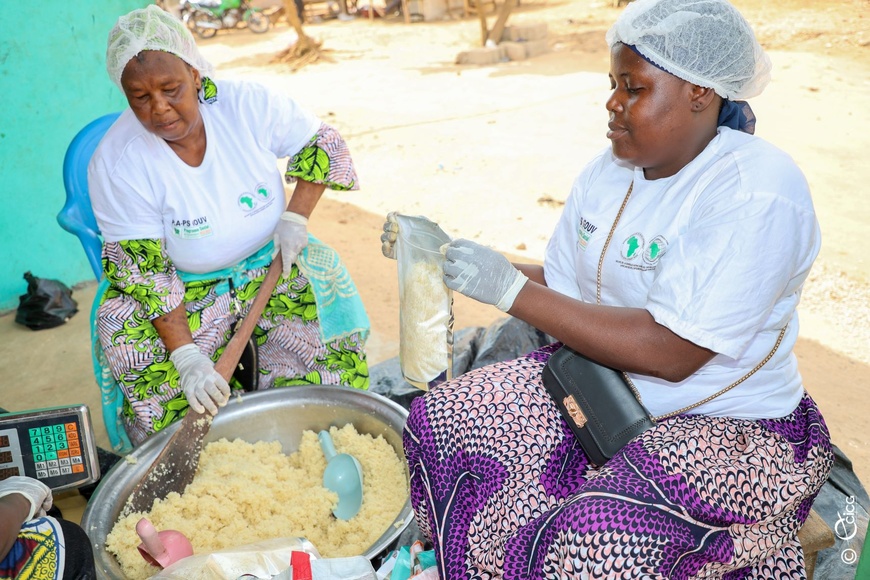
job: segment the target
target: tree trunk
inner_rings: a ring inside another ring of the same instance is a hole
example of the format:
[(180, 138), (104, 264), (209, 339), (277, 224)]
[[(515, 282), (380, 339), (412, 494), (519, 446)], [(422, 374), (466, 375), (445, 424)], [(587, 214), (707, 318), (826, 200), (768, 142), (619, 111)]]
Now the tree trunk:
[(497, 45), (501, 40), (502, 35), (504, 31), (509, 17), (512, 11), (517, 6), (517, 0), (504, 0), (498, 16), (492, 30), (488, 32), (487, 36), (484, 40), (484, 45), (486, 44), (486, 40), (490, 40)]
[(476, 9), (478, 14), (481, 32), (481, 46), (485, 46), (488, 38), (488, 29), (487, 18), (485, 8), (483, 4), (483, 0), (477, 0), (476, 5)]
[(277, 54), (273, 61), (291, 64), (294, 70), (318, 60), (320, 56), (320, 48), (321, 44), (306, 34), (303, 29), (303, 25), (296, 8), (296, 4), (294, 0), (283, 0), (284, 12), (289, 24), (295, 31), (297, 35), (297, 41), (284, 50)]
[(292, 0), (283, 0), (284, 12), (290, 26), (296, 31), (297, 35), (300, 40), (307, 35), (304, 32), (302, 22), (297, 11), (296, 3)]

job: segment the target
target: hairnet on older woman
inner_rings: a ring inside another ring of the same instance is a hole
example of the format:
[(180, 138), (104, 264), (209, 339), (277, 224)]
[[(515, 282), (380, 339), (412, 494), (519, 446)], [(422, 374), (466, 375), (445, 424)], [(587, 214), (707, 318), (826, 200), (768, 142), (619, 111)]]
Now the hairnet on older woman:
[(106, 56), (107, 70), (111, 79), (122, 91), (121, 78), (124, 69), (131, 59), (143, 51), (161, 51), (171, 53), (185, 61), (189, 65), (198, 70), (201, 76), (210, 76), (213, 72), (213, 67), (200, 53), (190, 32), (180, 20), (154, 4), (150, 4), (146, 8), (133, 11), (119, 18), (109, 35)]
[(612, 48), (617, 42), (628, 45), (655, 65), (690, 83), (712, 89), (722, 98), (732, 100), (749, 98), (760, 94), (770, 79), (771, 63), (756, 39), (751, 28), (739, 12), (726, 0), (637, 0), (628, 5), (606, 35), (607, 44)]

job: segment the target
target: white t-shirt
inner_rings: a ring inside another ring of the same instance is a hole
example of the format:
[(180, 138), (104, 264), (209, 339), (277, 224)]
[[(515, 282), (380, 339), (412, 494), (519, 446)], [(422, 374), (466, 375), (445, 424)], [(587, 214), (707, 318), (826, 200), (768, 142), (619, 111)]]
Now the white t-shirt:
[(783, 325), (789, 328), (776, 354), (762, 369), (731, 391), (690, 412), (751, 419), (783, 417), (793, 411), (802, 396), (803, 386), (792, 350), (798, 334), (797, 308), (803, 283), (820, 248), (820, 233), (806, 180), (790, 156), (761, 139), (720, 126), (718, 135), (697, 158), (673, 176), (648, 182), (641, 171), (614, 158), (609, 147), (593, 160), (577, 179), (546, 251), (544, 269), (548, 286), (571, 297), (595, 304), (597, 267), (601, 252), (618, 210), (633, 179), (634, 188), (608, 248), (602, 270), (602, 304), (646, 308), (656, 321), (680, 336), (719, 354), (696, 373), (680, 383), (631, 374), (646, 406), (653, 415), (665, 414), (701, 400), (742, 378), (769, 354)]
[(294, 155), (313, 137), (321, 121), (287, 97), (254, 83), (224, 81), (216, 82), (218, 101), (200, 106), (208, 143), (201, 166), (192, 167), (183, 162), (162, 139), (147, 131), (129, 109), (123, 112), (101, 141), (89, 165), (88, 175), (91, 201), (98, 225), (105, 240), (164, 239), (166, 252), (179, 269), (195, 273), (204, 273), (232, 266), (259, 249), (270, 239), (286, 205), (282, 176), (277, 166), (277, 159)]

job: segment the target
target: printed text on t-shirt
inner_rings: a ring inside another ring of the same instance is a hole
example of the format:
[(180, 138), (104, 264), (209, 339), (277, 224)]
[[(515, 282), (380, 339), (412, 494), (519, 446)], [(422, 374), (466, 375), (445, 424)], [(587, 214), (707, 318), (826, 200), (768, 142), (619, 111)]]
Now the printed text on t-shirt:
[(578, 231), (578, 248), (585, 251), (592, 234), (597, 230), (597, 227), (582, 217), (581, 216)]
[(191, 219), (172, 219), (172, 232), (175, 237), (182, 239), (197, 239), (213, 235), (213, 231), (208, 222), (207, 216), (203, 216)]

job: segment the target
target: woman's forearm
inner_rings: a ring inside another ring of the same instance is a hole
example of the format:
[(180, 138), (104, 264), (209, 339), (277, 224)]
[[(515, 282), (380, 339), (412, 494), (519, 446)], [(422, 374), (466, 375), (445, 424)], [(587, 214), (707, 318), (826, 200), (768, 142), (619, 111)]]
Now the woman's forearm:
[(297, 179), (295, 189), (287, 206), (287, 210), (298, 214), (304, 217), (309, 218), (326, 188), (325, 184), (317, 184), (299, 179)]
[(531, 280), (541, 285), (546, 286), (546, 283), (544, 273), (544, 269), (542, 265), (532, 264), (513, 263), (514, 266)]
[(20, 531), (21, 527), (30, 511), (31, 505), (28, 499), (19, 493), (13, 493), (0, 498), (0, 531), (0, 560), (4, 559), (14, 544)]
[(188, 324), (185, 306), (182, 304), (167, 314), (153, 319), (152, 323), (167, 349), (170, 353), (182, 346), (193, 342), (192, 335)]
[(708, 362), (715, 353), (680, 337), (667, 328), (657, 323), (650, 313), (643, 309), (597, 305), (575, 300), (530, 280), (519, 293), (509, 313), (557, 339), (601, 364), (622, 370), (662, 378), (671, 382), (682, 381)]

